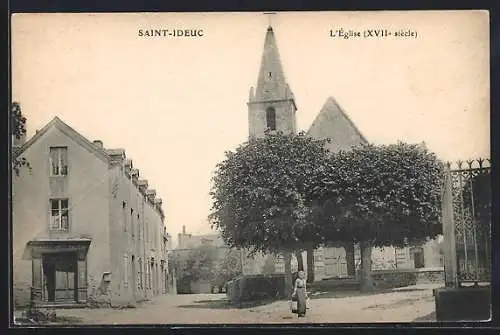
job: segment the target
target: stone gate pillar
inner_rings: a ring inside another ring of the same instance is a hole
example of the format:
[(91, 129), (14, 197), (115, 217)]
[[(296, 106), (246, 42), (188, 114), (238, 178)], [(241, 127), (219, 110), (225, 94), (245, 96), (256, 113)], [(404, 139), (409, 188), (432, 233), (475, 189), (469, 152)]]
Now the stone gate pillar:
[(457, 277), (457, 268), (456, 243), (455, 230), (453, 212), (453, 193), (451, 173), (449, 163), (445, 167), (445, 171), (442, 201), (442, 213), (443, 235), (443, 247), (445, 279), (445, 285), (448, 287), (454, 287), (458, 286)]

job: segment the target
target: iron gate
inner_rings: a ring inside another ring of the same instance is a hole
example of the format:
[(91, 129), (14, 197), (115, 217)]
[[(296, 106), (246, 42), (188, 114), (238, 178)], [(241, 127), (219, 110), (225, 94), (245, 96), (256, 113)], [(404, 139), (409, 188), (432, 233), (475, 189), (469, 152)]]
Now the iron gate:
[(442, 202), (442, 210), (445, 265), (445, 280), (447, 286), (462, 286), (470, 284), (490, 283), (491, 279), (491, 163), (489, 159), (479, 159), (464, 162), (460, 161), (453, 167), (449, 162), (445, 168), (444, 184)]

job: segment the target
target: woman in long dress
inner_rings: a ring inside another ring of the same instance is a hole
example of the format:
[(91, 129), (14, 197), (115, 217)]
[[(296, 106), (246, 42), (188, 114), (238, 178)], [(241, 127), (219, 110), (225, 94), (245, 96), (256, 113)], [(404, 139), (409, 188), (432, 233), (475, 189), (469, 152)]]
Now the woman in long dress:
[(305, 272), (303, 271), (299, 271), (297, 280), (295, 282), (294, 290), (293, 294), (297, 299), (297, 311), (298, 317), (304, 317), (306, 313), (307, 305), (306, 279)]

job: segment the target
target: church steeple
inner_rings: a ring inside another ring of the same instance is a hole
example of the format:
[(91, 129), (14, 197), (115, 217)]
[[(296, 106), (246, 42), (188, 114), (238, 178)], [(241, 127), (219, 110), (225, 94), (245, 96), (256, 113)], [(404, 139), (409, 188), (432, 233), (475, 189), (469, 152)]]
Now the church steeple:
[(287, 84), (283, 69), (274, 33), (272, 27), (269, 26), (265, 37), (264, 48), (261, 60), (260, 68), (255, 95), (255, 99), (263, 101), (264, 100), (273, 100), (287, 98), (293, 96)]
[(265, 37), (264, 46), (257, 83), (255, 91), (251, 88), (249, 100), (249, 132), (250, 136), (263, 136), (266, 129), (281, 131), (285, 133), (290, 133), (295, 132), (295, 115), (296, 107), (293, 93), (290, 88), (286, 80), (278, 49), (273, 27), (269, 26)]

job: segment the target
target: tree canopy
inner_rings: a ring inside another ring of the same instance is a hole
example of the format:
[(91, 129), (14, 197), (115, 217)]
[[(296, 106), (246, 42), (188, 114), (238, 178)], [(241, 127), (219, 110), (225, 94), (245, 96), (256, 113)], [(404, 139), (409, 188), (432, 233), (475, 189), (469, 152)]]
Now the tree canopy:
[(305, 241), (318, 245), (322, 241), (314, 224), (310, 220), (311, 206), (315, 199), (314, 189), (322, 184), (327, 162), (328, 152), (323, 141), (310, 138), (303, 133), (289, 135), (267, 133), (265, 137), (252, 139), (241, 145), (233, 152), (226, 152), (226, 159), (217, 165), (211, 195), (213, 199), (212, 213), (209, 217), (213, 227), (217, 228), (226, 242), (233, 247), (247, 248), (255, 252), (259, 251), (277, 253), (302, 249)]
[(428, 151), (425, 145), (400, 143), (391, 145), (364, 145), (348, 151), (341, 151), (331, 156), (328, 174), (324, 184), (315, 190), (322, 196), (315, 211), (316, 221), (321, 222), (322, 232), (325, 242), (342, 241), (359, 243), (361, 251), (361, 289), (368, 292), (374, 288), (371, 274), (371, 251), (373, 246), (403, 246), (416, 243), (421, 243), (427, 239), (435, 237), (442, 232), (440, 217), (441, 210), (440, 203), (441, 199), (442, 165), (434, 154)]
[[(226, 242), (231, 246), (272, 253), (295, 252), (305, 247), (314, 248), (321, 244), (360, 243), (362, 255), (362, 280), (371, 276), (371, 250), (373, 246), (401, 246), (424, 241), (441, 233), (440, 212), (442, 165), (435, 155), (422, 144), (364, 145), (332, 154), (326, 149), (325, 141), (308, 138), (303, 132), (296, 135), (268, 134), (264, 138), (252, 139), (238, 147), (235, 152), (227, 152), (225, 160), (217, 165), (211, 195), (214, 201), (210, 218), (213, 227), (217, 228)], [(289, 262), (289, 258), (285, 263), (285, 273)]]
[(223, 259), (219, 261), (216, 267), (215, 272), (215, 276), (213, 282), (215, 286), (222, 287), (229, 281), (241, 275), (242, 273), (242, 269), (241, 254), (239, 250), (233, 249), (228, 249)]
[[(22, 115), (20, 104), (17, 102), (13, 102), (11, 106), (11, 134), (15, 139), (19, 140), (26, 135), (26, 118)], [(30, 168), (29, 162), (23, 156), (22, 158), (18, 157), (18, 154), (15, 149), (12, 152), (12, 168), (18, 176), (22, 167), (26, 167)]]
[(429, 237), (434, 237), (441, 233), (440, 209), (442, 174), (442, 165), (435, 155), (427, 150), (424, 145), (399, 143), (391, 145), (366, 145), (332, 155), (330, 160), (329, 177), (325, 184), (316, 190), (322, 194), (323, 201), (316, 214), (323, 222), (323, 235), (327, 241), (342, 241), (369, 242), (374, 246), (403, 246), (409, 243), (422, 241)]
[(169, 260), (170, 269), (175, 269), (175, 272), (178, 278), (192, 281), (205, 280), (212, 281), (215, 275), (215, 268), (218, 262), (217, 255), (217, 248), (210, 246), (200, 246), (200, 247), (188, 250), (181, 250), (174, 252)]

